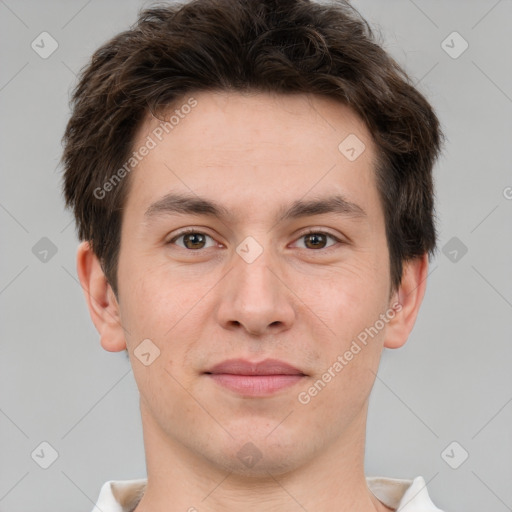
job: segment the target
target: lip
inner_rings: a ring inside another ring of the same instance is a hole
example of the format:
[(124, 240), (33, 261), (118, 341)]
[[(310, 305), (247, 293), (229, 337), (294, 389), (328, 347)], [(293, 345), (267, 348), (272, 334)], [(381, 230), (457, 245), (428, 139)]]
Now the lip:
[(251, 376), (274, 375), (304, 375), (304, 373), (286, 362), (275, 359), (267, 359), (260, 362), (252, 362), (239, 358), (226, 360), (214, 366), (205, 373), (218, 374), (226, 374)]
[(204, 374), (220, 385), (244, 396), (268, 396), (288, 387), (292, 386), (301, 380), (306, 376), (303, 372), (286, 362), (274, 359), (269, 359), (259, 362), (252, 362), (242, 359), (231, 359), (222, 362), (214, 366)]

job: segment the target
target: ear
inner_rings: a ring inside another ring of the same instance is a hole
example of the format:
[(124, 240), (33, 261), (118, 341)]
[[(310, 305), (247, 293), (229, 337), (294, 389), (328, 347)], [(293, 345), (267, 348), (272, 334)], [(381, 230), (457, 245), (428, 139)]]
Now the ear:
[(99, 260), (88, 242), (82, 242), (79, 246), (77, 253), (77, 270), (79, 279), (84, 292), (91, 318), (100, 335), (101, 345), (107, 351), (116, 352), (126, 349), (126, 341), (120, 319), (119, 305), (112, 289), (104, 273)]
[(428, 272), (428, 254), (422, 256), (408, 261), (404, 263), (401, 283), (398, 289), (393, 295), (390, 306), (397, 304), (395, 308), (396, 314), (387, 324), (384, 347), (389, 348), (398, 348), (403, 346), (406, 342), (412, 330), (424, 296), (426, 288), (426, 283)]

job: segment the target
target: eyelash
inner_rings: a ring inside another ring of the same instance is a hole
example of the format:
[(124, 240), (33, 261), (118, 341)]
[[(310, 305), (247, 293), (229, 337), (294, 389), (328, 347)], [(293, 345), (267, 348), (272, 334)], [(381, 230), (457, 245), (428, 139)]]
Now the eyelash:
[[(175, 243), (175, 241), (184, 236), (191, 233), (204, 235), (209, 237), (213, 240), (213, 236), (193, 228), (187, 228), (180, 232), (170, 240), (166, 243), (169, 245)], [(312, 234), (318, 234), (325, 235), (329, 237), (339, 244), (343, 244), (344, 242), (332, 234), (328, 232), (320, 230), (310, 229), (308, 231), (301, 234), (296, 240), (298, 240)], [(327, 251), (335, 247), (336, 243), (328, 247), (319, 249), (310, 249), (311, 252)], [(197, 252), (202, 249), (193, 250), (184, 248), (190, 252)]]

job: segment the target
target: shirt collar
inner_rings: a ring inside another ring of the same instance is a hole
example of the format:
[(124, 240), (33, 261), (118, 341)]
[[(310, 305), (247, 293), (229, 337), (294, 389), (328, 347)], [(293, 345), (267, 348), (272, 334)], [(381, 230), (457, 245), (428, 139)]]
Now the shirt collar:
[[(411, 480), (386, 478), (382, 477), (366, 477), (367, 485), (371, 492), (383, 503), (388, 507), (396, 509), (400, 512), (443, 512), (434, 505), (429, 496), (424, 478), (419, 476)], [(136, 480), (108, 481), (102, 486), (98, 500), (92, 512), (133, 512), (144, 492), (147, 479), (134, 479)]]

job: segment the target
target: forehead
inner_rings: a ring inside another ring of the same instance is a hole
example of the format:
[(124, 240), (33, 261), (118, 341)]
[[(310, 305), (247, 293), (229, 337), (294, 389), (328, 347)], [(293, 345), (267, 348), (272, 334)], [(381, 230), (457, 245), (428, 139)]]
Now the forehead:
[[(251, 141), (280, 145), (301, 140), (308, 140), (310, 147), (320, 142), (324, 148), (336, 149), (341, 139), (350, 134), (356, 135), (368, 145), (372, 146), (371, 136), (361, 118), (348, 106), (332, 98), (317, 95), (293, 93), (287, 94), (253, 92), (200, 91), (184, 96), (177, 100), (167, 109), (163, 111), (160, 119), (148, 113), (137, 133), (138, 140), (155, 130), (163, 130), (162, 137), (173, 134), (175, 137), (186, 136), (190, 145), (195, 145), (198, 150), (222, 143), (223, 149), (234, 149), (251, 146)], [(281, 131), (284, 127), (289, 129), (285, 132)]]
[(140, 207), (176, 189), (205, 196), (213, 194), (228, 201), (237, 199), (242, 204), (254, 195), (264, 193), (268, 201), (287, 194), (290, 200), (311, 192), (316, 194), (337, 192), (343, 195), (364, 193), (369, 189), (375, 189), (373, 171), (375, 164), (375, 148), (371, 135), (364, 123), (351, 109), (334, 99), (304, 94), (279, 94), (200, 91), (183, 97), (159, 118), (148, 115), (139, 129), (133, 147), (134, 152), (151, 142), (151, 148), (137, 166), (131, 177), (132, 183), (129, 201), (138, 203)]

